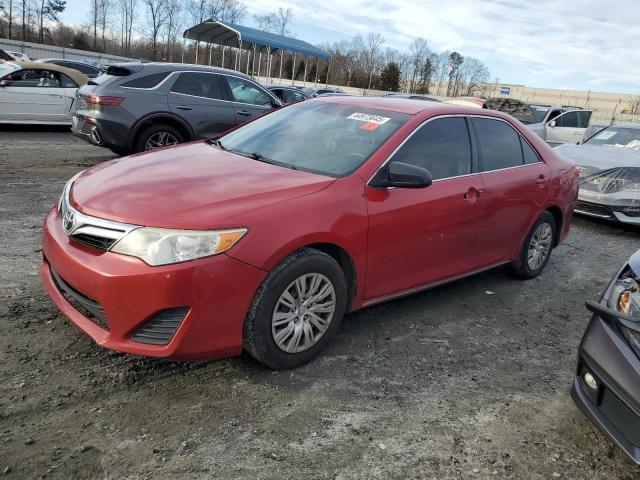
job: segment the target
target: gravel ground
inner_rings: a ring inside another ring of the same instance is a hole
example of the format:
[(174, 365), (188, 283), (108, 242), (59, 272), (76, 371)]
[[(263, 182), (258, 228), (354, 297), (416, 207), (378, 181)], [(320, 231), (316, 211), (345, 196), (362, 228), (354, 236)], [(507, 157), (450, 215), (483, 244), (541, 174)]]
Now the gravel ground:
[(567, 478), (639, 479), (640, 471), (582, 416), (568, 396), (578, 345), (589, 317), (582, 303), (595, 297), (622, 262), (640, 246), (640, 231), (577, 218), (567, 241), (554, 252), (545, 274), (530, 282), (512, 280), (501, 269), (349, 315), (342, 324), (340, 335), (318, 360), (290, 372), (271, 372), (245, 356), (216, 362), (185, 364), (157, 361), (115, 353), (97, 347), (62, 316), (44, 294), (38, 278), (41, 221), (47, 209), (56, 202), (65, 181), (80, 170), (110, 158), (110, 152), (83, 144), (64, 130), (0, 128), (0, 250), (0, 327), (0, 472), (11, 478), (126, 478), (307, 479), (476, 478), (519, 479)]

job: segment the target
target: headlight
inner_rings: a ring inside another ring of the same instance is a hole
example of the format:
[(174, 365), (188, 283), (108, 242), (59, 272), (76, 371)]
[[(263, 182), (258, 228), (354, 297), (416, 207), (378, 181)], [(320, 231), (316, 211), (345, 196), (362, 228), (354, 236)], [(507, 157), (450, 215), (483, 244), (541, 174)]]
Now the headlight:
[[(608, 300), (608, 307), (638, 321), (640, 326), (640, 285), (638, 281), (627, 273), (622, 276), (616, 283), (612, 289), (611, 294)], [(631, 329), (621, 325), (621, 330), (631, 345), (640, 353), (640, 330)]]
[(623, 190), (627, 191), (640, 192), (640, 183), (631, 183), (633, 184), (628, 184), (623, 186)]
[(156, 266), (182, 262), (219, 254), (229, 249), (243, 237), (248, 230), (245, 228), (215, 231), (176, 230), (170, 229), (147, 227), (142, 227), (132, 231), (120, 240), (111, 248), (112, 252), (133, 256), (141, 259), (151, 266)]

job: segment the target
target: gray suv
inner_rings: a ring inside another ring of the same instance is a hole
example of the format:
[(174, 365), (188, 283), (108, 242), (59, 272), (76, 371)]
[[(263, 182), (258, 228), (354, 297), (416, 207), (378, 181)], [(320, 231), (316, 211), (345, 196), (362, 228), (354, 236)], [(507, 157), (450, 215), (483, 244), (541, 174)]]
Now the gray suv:
[(282, 106), (282, 102), (248, 76), (232, 70), (195, 65), (156, 63), (125, 63), (108, 66), (105, 72), (78, 90), (72, 121), (72, 132), (92, 144), (108, 148), (118, 154), (126, 154), (159, 148), (201, 138), (212, 137), (267, 111)]

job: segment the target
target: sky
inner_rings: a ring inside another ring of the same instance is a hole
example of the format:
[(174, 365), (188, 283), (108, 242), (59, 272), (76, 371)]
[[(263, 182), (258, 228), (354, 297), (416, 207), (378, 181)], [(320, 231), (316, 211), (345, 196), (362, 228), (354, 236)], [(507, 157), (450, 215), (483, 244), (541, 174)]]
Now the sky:
[[(343, 40), (359, 33), (380, 32), (384, 37), (386, 46), (407, 51), (413, 38), (424, 37), (432, 51), (458, 50), (461, 54), (478, 58), (490, 69), (492, 81), (537, 87), (629, 93), (640, 94), (640, 2), (632, 0), (405, 0), (393, 2), (382, 0), (246, 0), (247, 14), (242, 23), (253, 27), (253, 15), (276, 11), (279, 7), (292, 8), (295, 16), (290, 28), (296, 37), (314, 44)], [(67, 0), (68, 7), (61, 20), (78, 24), (88, 22), (88, 0)]]

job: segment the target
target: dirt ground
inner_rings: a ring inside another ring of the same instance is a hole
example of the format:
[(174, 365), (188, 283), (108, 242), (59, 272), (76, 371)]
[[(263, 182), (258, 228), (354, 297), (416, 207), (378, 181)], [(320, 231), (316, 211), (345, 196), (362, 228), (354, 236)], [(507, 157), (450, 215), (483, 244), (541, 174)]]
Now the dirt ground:
[(578, 344), (589, 318), (583, 301), (594, 298), (625, 259), (640, 246), (640, 231), (583, 219), (575, 220), (569, 239), (554, 252), (545, 274), (533, 281), (514, 281), (501, 269), (349, 315), (343, 323), (339, 337), (316, 362), (290, 372), (271, 372), (247, 357), (205, 363), (183, 364), (156, 361), (112, 352), (97, 347), (64, 318), (44, 294), (37, 273), (40, 257), (40, 231), (44, 212), (57, 201), (65, 181), (75, 173), (111, 157), (110, 152), (84, 144), (63, 130), (2, 128), (0, 134), (0, 357), (0, 470), (7, 478), (372, 479), (494, 478), (499, 479), (639, 479), (640, 470), (588, 422), (572, 403), (569, 392)]

